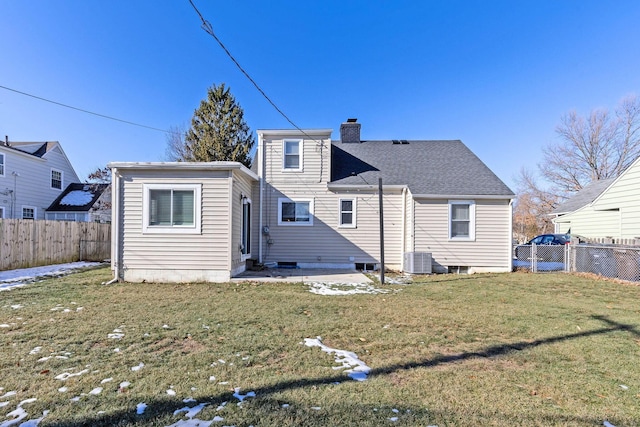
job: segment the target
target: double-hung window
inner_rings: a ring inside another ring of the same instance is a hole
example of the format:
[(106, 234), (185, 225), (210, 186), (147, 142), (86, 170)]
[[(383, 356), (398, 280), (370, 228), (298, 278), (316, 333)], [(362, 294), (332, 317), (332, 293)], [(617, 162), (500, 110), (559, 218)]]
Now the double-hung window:
[(283, 171), (302, 171), (302, 140), (283, 140)]
[(449, 239), (454, 240), (475, 240), (475, 201), (457, 201), (449, 201)]
[(313, 201), (308, 199), (304, 200), (292, 200), (284, 198), (278, 198), (278, 225), (313, 225)]
[(339, 227), (346, 228), (356, 228), (356, 199), (339, 199)]
[(51, 171), (51, 188), (60, 190), (62, 189), (63, 175), (62, 171), (61, 171), (53, 169)]
[(31, 219), (31, 220), (35, 219), (36, 215), (36, 208), (34, 207), (23, 206), (22, 211), (22, 219)]
[(172, 185), (152, 184), (145, 184), (143, 188), (143, 233), (200, 233), (201, 229), (201, 184), (176, 184)]
[(0, 176), (4, 176), (5, 174), (5, 155), (2, 153), (0, 153)]

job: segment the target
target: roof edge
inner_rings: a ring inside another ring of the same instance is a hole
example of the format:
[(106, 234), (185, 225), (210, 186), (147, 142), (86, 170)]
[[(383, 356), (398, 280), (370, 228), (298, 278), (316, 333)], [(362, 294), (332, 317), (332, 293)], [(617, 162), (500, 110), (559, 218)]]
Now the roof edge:
[(229, 161), (216, 161), (214, 162), (111, 162), (107, 164), (108, 168), (115, 169), (144, 170), (231, 170), (239, 170), (251, 178), (257, 181), (259, 176), (239, 162)]

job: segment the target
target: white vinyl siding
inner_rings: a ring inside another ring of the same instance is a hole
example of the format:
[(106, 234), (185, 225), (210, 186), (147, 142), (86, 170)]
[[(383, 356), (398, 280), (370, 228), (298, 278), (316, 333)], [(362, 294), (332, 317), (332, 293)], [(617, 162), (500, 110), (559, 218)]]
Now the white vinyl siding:
[[(121, 169), (122, 200), (119, 212), (122, 232), (119, 257), (123, 266), (125, 280), (135, 280), (140, 277), (148, 277), (151, 281), (157, 276), (157, 281), (166, 280), (180, 281), (179, 272), (192, 272), (188, 274), (184, 273), (185, 281), (195, 281), (194, 277), (209, 280), (216, 271), (225, 271), (229, 275), (230, 265), (230, 230), (231, 224), (230, 197), (231, 179), (229, 171), (216, 171), (204, 173), (197, 171), (172, 171), (170, 179), (162, 177), (168, 172), (158, 171), (129, 171)], [(151, 185), (175, 187), (180, 184), (192, 187), (197, 186), (201, 187), (201, 206), (197, 209), (201, 218), (201, 229), (199, 233), (143, 234), (144, 211), (143, 207), (144, 185)], [(122, 212), (122, 206), (126, 206), (126, 210)]]
[[(244, 269), (246, 260), (256, 256), (258, 245), (257, 240), (257, 236), (254, 231), (258, 226), (255, 212), (258, 206), (252, 198), (253, 185), (258, 185), (244, 175), (234, 170), (233, 179), (233, 193), (229, 202), (232, 207), (232, 219), (230, 256), (231, 256), (231, 270), (235, 272)], [(247, 209), (251, 210), (249, 221), (249, 232), (246, 236), (243, 229), (245, 218), (244, 214)]]
[(432, 253), (435, 271), (444, 272), (448, 266), (464, 266), (476, 271), (509, 271), (511, 258), (511, 231), (509, 227), (511, 211), (508, 200), (475, 200), (475, 239), (471, 241), (450, 239), (449, 230), (446, 224), (449, 219), (449, 200), (417, 199), (414, 203), (414, 221), (413, 225), (414, 243), (413, 251)]
[(4, 160), (4, 175), (0, 175), (0, 189), (8, 189), (13, 192), (11, 197), (0, 197), (0, 204), (5, 210), (5, 218), (22, 218), (21, 206), (32, 206), (36, 208), (36, 219), (44, 219), (46, 210), (60, 194), (60, 190), (51, 188), (51, 170), (62, 171), (62, 190), (70, 183), (80, 181), (66, 157), (59, 147), (55, 147), (41, 158), (0, 145), (0, 155)]
[[(377, 191), (352, 191), (334, 192), (327, 189), (331, 171), (331, 151), (330, 132), (309, 132), (310, 139), (306, 135), (301, 146), (305, 173), (291, 174), (281, 168), (285, 140), (296, 139), (288, 135), (280, 135), (276, 131), (264, 135), (264, 189), (253, 193), (254, 204), (262, 203), (262, 226), (268, 228), (268, 233), (258, 229), (259, 209), (254, 207), (254, 236), (253, 257), (257, 256), (260, 248), (263, 262), (295, 262), (302, 264), (353, 266), (357, 263), (378, 264), (380, 260), (379, 208)], [(385, 264), (391, 268), (400, 269), (402, 233), (402, 191), (384, 191), (384, 218)], [(279, 200), (313, 200), (312, 210), (313, 226), (279, 226)], [(340, 199), (353, 199), (356, 210), (357, 227), (340, 227)], [(261, 237), (262, 247), (258, 246)]]

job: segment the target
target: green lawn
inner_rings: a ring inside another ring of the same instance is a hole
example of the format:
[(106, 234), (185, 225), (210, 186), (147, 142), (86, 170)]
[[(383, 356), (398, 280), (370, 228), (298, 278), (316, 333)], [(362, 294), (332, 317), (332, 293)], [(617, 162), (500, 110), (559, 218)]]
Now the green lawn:
[[(387, 293), (331, 296), (312, 294), (306, 284), (100, 284), (112, 278), (109, 270), (102, 268), (0, 292), (0, 427), (31, 421), (30, 425), (51, 426), (198, 426), (350, 426), (603, 426), (605, 421), (618, 427), (640, 425), (640, 287), (566, 274), (532, 274), (440, 275), (416, 278), (412, 284), (377, 286)], [(335, 361), (335, 356), (304, 344), (304, 339), (320, 336), (327, 347), (353, 352), (371, 370), (366, 381), (352, 381)], [(20, 422), (3, 424), (18, 417)]]

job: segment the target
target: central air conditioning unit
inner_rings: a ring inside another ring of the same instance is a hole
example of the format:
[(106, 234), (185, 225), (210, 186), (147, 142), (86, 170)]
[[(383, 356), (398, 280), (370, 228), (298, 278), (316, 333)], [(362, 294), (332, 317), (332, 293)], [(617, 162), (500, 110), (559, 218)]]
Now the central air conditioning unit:
[(409, 252), (404, 254), (404, 258), (403, 271), (407, 273), (414, 274), (432, 274), (432, 254), (425, 252)]

